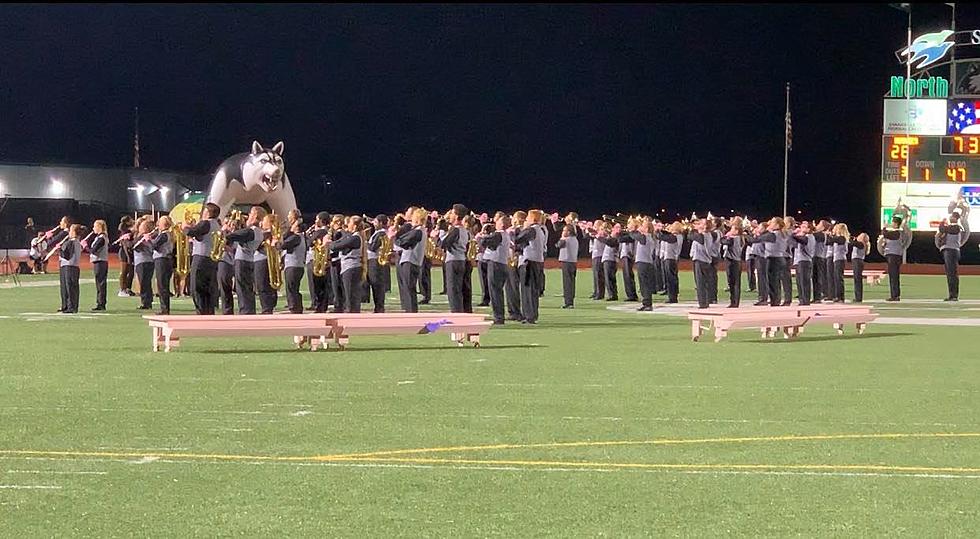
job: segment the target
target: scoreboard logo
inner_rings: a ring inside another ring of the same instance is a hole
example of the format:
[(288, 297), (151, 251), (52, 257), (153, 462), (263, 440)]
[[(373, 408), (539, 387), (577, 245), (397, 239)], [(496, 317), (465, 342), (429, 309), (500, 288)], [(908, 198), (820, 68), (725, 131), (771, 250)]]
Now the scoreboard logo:
[[(916, 38), (912, 42), (910, 46), (898, 52), (899, 57), (905, 56), (909, 57), (908, 61), (909, 65), (917, 69), (921, 69), (931, 65), (942, 59), (954, 44), (954, 42), (946, 40), (954, 33), (952, 30), (944, 30), (937, 32), (924, 34)], [(918, 65), (912, 66), (916, 61), (920, 61)]]
[(961, 188), (960, 193), (965, 201), (971, 206), (980, 206), (980, 186), (971, 186), (967, 187), (965, 186)]

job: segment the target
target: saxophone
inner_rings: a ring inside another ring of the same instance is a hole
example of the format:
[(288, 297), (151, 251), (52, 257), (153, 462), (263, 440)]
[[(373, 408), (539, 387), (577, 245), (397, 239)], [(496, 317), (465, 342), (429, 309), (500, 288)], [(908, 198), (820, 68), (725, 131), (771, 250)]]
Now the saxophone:
[(267, 263), (269, 275), (270, 287), (278, 291), (282, 286), (283, 282), (282, 267), (282, 258), (279, 250), (274, 244), (280, 242), (282, 237), (281, 224), (277, 216), (274, 212), (270, 214), (271, 237), (265, 241), (264, 247), (267, 259)]
[(391, 255), (393, 251), (393, 243), (386, 233), (384, 233), (381, 238), (381, 242), (379, 247), (378, 260), (378, 264), (382, 266), (387, 266), (390, 262)]
[(328, 260), (328, 255), (327, 250), (323, 242), (323, 238), (313, 241), (312, 251), (313, 249), (313, 274), (317, 277), (323, 277), (327, 274)]
[[(176, 261), (174, 271), (181, 279), (189, 275), (191, 258), (186, 234), (184, 233), (182, 228), (179, 224), (175, 223), (171, 229), (174, 243)], [(193, 224), (194, 220), (190, 209), (186, 209), (183, 218), (183, 223), (189, 224)]]
[(468, 262), (475, 263), (477, 258), (478, 252), (478, 245), (477, 241), (473, 237), (468, 241), (466, 253), (466, 258)]

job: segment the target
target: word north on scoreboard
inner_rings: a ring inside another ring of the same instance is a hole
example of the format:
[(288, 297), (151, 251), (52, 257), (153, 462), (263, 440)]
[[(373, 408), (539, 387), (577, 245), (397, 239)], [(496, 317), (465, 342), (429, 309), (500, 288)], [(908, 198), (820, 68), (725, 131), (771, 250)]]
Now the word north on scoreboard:
[(980, 183), (980, 135), (925, 136), (921, 135), (888, 135), (883, 137), (882, 158), (882, 182), (937, 182)]

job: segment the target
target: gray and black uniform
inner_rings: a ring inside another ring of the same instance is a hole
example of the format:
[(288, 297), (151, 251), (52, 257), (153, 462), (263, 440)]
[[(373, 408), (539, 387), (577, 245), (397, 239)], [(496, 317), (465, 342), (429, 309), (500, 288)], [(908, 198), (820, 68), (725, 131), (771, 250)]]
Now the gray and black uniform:
[(379, 260), (379, 254), (382, 241), (386, 234), (386, 230), (381, 229), (375, 231), (369, 239), (367, 246), (367, 261), (368, 265), (367, 276), (367, 285), (374, 303), (374, 313), (385, 313), (385, 296), (388, 284), (384, 276), (388, 273), (388, 267), (387, 263), (382, 265)]
[(683, 244), (683, 235), (679, 234), (673, 234), (666, 232), (661, 232), (659, 235), (661, 254), (663, 262), (664, 279), (668, 299), (665, 303), (672, 304), (678, 302), (679, 286), (677, 262), (680, 255)]
[(890, 292), (889, 300), (894, 301), (899, 301), (901, 294), (900, 278), (901, 274), (901, 267), (903, 260), (904, 254), (911, 242), (911, 233), (908, 229), (903, 227), (902, 229), (889, 229), (882, 231), (882, 237), (878, 244), (879, 252), (887, 259), (887, 268)]
[(402, 249), (397, 272), (401, 309), (406, 312), (418, 312), (418, 299), (416, 295), (416, 288), (423, 263), (425, 250), (425, 240), (424, 227), (414, 227), (408, 225), (401, 228), (394, 239), (394, 244)]
[(226, 244), (222, 257), (217, 264), (217, 281), (219, 292), (222, 314), (227, 315), (234, 315), (234, 263), (235, 247), (230, 245)]
[(624, 292), (626, 296), (626, 301), (638, 301), (634, 272), (635, 256), (635, 247), (633, 239), (629, 232), (625, 232), (620, 235), (619, 256), (622, 268), (622, 274), (624, 282)]
[[(317, 276), (314, 271), (314, 256), (312, 248), (315, 242), (319, 241), (328, 235), (330, 231), (327, 227), (321, 227), (316, 229), (309, 234), (308, 241), (310, 246), (308, 266), (308, 277), (312, 284), (312, 293), (311, 305), (314, 311), (318, 313), (323, 313), (327, 312), (328, 307), (332, 300), (332, 290), (330, 276), (329, 261), (322, 276)], [(329, 259), (329, 254), (326, 255)]]
[(829, 236), (829, 241), (828, 245), (831, 246), (831, 252), (827, 254), (833, 257), (833, 272), (831, 277), (832, 293), (831, 298), (834, 302), (843, 303), (845, 294), (844, 277), (844, 268), (846, 264), (848, 245), (848, 238), (841, 236)]
[(746, 241), (749, 246), (749, 250), (754, 261), (754, 267), (756, 278), (756, 284), (758, 295), (758, 300), (757, 305), (768, 303), (769, 296), (768, 275), (768, 261), (765, 255), (766, 246), (765, 242), (761, 241), (758, 236), (747, 236)]
[(619, 238), (611, 236), (596, 237), (597, 245), (602, 247), (601, 261), (602, 265), (602, 273), (604, 277), (607, 294), (606, 301), (613, 301), (618, 300), (618, 290), (616, 277), (617, 269), (617, 256), (619, 245)]
[[(235, 287), (239, 305), (239, 314), (250, 315), (255, 313), (254, 253), (264, 240), (263, 235), (258, 227), (248, 227), (229, 233), (226, 238), (226, 242), (229, 246), (233, 244), (237, 246), (234, 257), (235, 279)], [(266, 264), (265, 259), (261, 263)]]
[(807, 234), (803, 236), (790, 235), (790, 239), (798, 245), (794, 251), (794, 257), (793, 261), (796, 266), (796, 275), (798, 299), (800, 305), (810, 305), (813, 295), (812, 284), (813, 286), (813, 257), (817, 246), (817, 242), (813, 234)]
[(134, 257), (135, 273), (140, 285), (140, 309), (146, 310), (151, 308), (154, 294), (152, 284), (154, 269), (153, 249), (150, 240), (145, 241), (137, 240), (138, 245), (134, 245)]
[(171, 231), (166, 231), (158, 234), (155, 239), (151, 242), (154, 272), (159, 300), (161, 308), (159, 314), (169, 314), (171, 293), (170, 286), (174, 270), (174, 264), (172, 256), (174, 251), (174, 246)]
[(591, 259), (593, 279), (593, 294), (590, 299), (600, 300), (605, 297), (605, 280), (602, 261), (602, 256), (605, 246), (599, 241), (597, 236), (589, 234), (585, 236), (589, 239), (589, 250)]
[(867, 254), (867, 249), (864, 243), (852, 240), (848, 244), (851, 259), (851, 263), (854, 282), (854, 302), (859, 303), (863, 301), (863, 292), (864, 280), (863, 273), (865, 258)]
[(304, 234), (298, 234), (288, 231), (283, 235), (282, 250), (284, 254), (284, 283), (286, 287), (286, 298), (287, 308), (290, 313), (299, 314), (303, 313), (303, 298), (300, 291), (301, 283), (305, 272), (307, 249), (306, 238)]
[(710, 240), (706, 238), (711, 233), (690, 232), (689, 236), (691, 243), (690, 254), (694, 267), (694, 277), (695, 281), (697, 302), (700, 309), (704, 309), (709, 307), (711, 297), (710, 296), (709, 287), (711, 283), (709, 274), (711, 270), (711, 263), (712, 259), (709, 248)]
[(541, 225), (535, 224), (526, 227), (520, 231), (514, 241), (514, 248), (522, 250), (518, 269), (521, 303), (521, 310), (525, 323), (537, 323), (540, 297), (544, 287), (544, 271), (543, 267), (547, 238), (547, 232)]
[(203, 315), (214, 315), (217, 308), (219, 292), (219, 288), (217, 280), (217, 264), (210, 258), (213, 242), (212, 232), (219, 232), (221, 227), (216, 219), (205, 219), (189, 228), (186, 234), (192, 241), (189, 285), (196, 312)]
[(504, 289), (508, 282), (509, 268), (508, 261), (511, 249), (511, 240), (509, 232), (505, 231), (496, 231), (480, 239), (480, 243), (484, 249), (484, 259), (487, 263), (487, 273), (491, 307), (495, 324), (504, 324), (505, 301), (504, 296)]
[[(828, 287), (827, 285), (829, 276), (827, 272), (827, 265), (828, 255), (826, 242), (828, 236), (823, 232), (816, 232), (812, 234), (816, 243), (812, 254), (813, 274), (813, 302), (819, 302), (824, 298), (830, 296), (826, 293)], [(832, 261), (832, 252), (830, 258)]]
[[(465, 226), (458, 225), (450, 228), (438, 243), (438, 246), (444, 250), (445, 256), (443, 265), (445, 269), (445, 285), (450, 309), (452, 313), (472, 312), (472, 285), (471, 280), (466, 278), (468, 262), (466, 257), (466, 253), (470, 237), (470, 233)], [(470, 310), (466, 310), (465, 297), (470, 297)]]
[(337, 253), (339, 260), (339, 267), (338, 276), (342, 291), (343, 303), (335, 303), (335, 312), (360, 313), (361, 297), (363, 288), (362, 277), (362, 241), (359, 234), (347, 231), (343, 231), (337, 239), (332, 243), (330, 248), (332, 253)]
[(635, 248), (635, 262), (639, 288), (639, 299), (643, 307), (652, 308), (652, 296), (656, 288), (656, 262), (655, 257), (656, 243), (652, 236), (638, 231), (632, 231), (630, 237)]
[(61, 244), (59, 256), (59, 270), (61, 298), (62, 307), (61, 312), (66, 313), (77, 313), (79, 302), (79, 261), (82, 250), (80, 243), (77, 239), (71, 238), (66, 240)]
[(94, 269), (97, 299), (96, 304), (96, 310), (105, 310), (107, 301), (108, 250), (109, 245), (108, 238), (105, 234), (98, 234), (89, 246), (90, 260)]
[(572, 235), (561, 239), (557, 242), (558, 254), (558, 259), (561, 265), (563, 289), (564, 307), (574, 307), (575, 289), (577, 270), (577, 262), (579, 243), (576, 236)]
[(948, 289), (948, 300), (958, 300), (959, 286), (958, 267), (960, 259), (961, 249), (969, 238), (970, 234), (968, 220), (968, 212), (963, 213), (956, 224), (941, 225), (936, 236), (936, 244), (943, 256)]
[(727, 282), (730, 298), (730, 307), (738, 307), (740, 303), (741, 285), (741, 278), (742, 268), (741, 263), (745, 246), (745, 242), (743, 236), (739, 235), (734, 237), (723, 236), (720, 241), (722, 248), (722, 256), (726, 263), (726, 268)]
[(256, 238), (258, 238), (258, 242), (253, 251), (253, 275), (256, 293), (259, 298), (261, 309), (261, 314), (274, 314), (278, 299), (277, 290), (271, 286), (271, 281), (272, 275), (270, 275), (267, 251), (264, 244), (264, 239), (267, 232), (256, 226), (254, 233)]

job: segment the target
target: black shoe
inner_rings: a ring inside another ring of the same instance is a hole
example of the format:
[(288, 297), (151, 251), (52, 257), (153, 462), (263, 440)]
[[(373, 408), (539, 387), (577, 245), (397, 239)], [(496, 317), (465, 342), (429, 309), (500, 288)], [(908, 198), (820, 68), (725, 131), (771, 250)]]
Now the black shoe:
[(523, 318), (515, 316), (510, 316), (509, 315), (508, 320), (519, 322), (523, 321)]
[(475, 306), (480, 307), (487, 307), (491, 305), (488, 303), (480, 303)]
[(725, 308), (738, 308), (739, 306), (735, 304), (730, 304)]
[(639, 302), (639, 299), (635, 297), (631, 297), (633, 298), (626, 298), (626, 300), (624, 301), (631, 302)]
[(649, 312), (653, 310), (651, 306), (642, 306), (637, 309), (638, 312)]
[(958, 298), (950, 297), (947, 298), (942, 301), (947, 302), (957, 302), (958, 300)]
[(137, 307), (137, 310), (150, 310), (151, 308), (151, 306), (144, 306), (140, 305), (142, 306)]
[(422, 300), (418, 302), (418, 305), (426, 305), (430, 304), (430, 301), (428, 300)]
[(786, 301), (785, 301), (780, 305), (785, 306), (789, 306), (793, 303), (792, 302), (788, 300)]
[(506, 323), (502, 320), (494, 320), (492, 324), (493, 325), (503, 325)]
[(668, 300), (664, 303), (669, 304), (676, 304), (679, 302), (676, 300)]
[(91, 309), (91, 311), (95, 312), (102, 311), (106, 311), (106, 309), (103, 305), (102, 307), (96, 307)]
[(305, 308), (309, 311), (313, 311), (317, 308), (313, 305), (312, 305)]
[(574, 305), (564, 305), (560, 308), (565, 309), (573, 309), (574, 307)]
[(755, 303), (752, 304), (755, 306), (768, 306), (769, 304), (769, 302), (765, 301), (759, 301)]
[(619, 297), (611, 297), (609, 298), (608, 298), (604, 301), (619, 301), (618, 298)]
[(900, 298), (889, 298), (885, 300), (888, 302), (896, 302), (900, 301)]
[(169, 311), (165, 311), (161, 310), (161, 311), (155, 313), (155, 315), (162, 316), (169, 315), (170, 313)]

